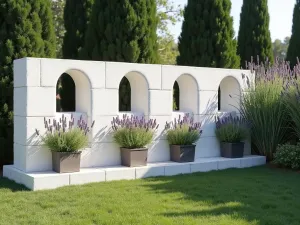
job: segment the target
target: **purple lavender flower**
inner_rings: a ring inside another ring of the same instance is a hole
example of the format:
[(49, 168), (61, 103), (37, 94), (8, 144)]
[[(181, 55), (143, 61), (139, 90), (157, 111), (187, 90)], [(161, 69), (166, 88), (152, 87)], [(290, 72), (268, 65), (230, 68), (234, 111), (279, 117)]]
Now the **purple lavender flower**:
[(147, 131), (151, 130), (152, 131), (158, 129), (158, 125), (157, 124), (156, 119), (152, 119), (146, 120), (143, 116), (140, 120), (138, 117), (138, 116), (131, 115), (130, 118), (128, 115), (124, 114), (123, 114), (121, 119), (120, 120), (119, 116), (113, 118), (111, 122), (112, 126), (112, 129), (115, 131), (121, 128), (131, 129), (135, 128), (139, 128), (146, 129)]
[(187, 127), (189, 132), (191, 132), (197, 130), (200, 132), (198, 133), (202, 133), (201, 126), (202, 128), (202, 123), (200, 122), (194, 122), (194, 118), (188, 114), (187, 114), (181, 118), (180, 114), (177, 120), (175, 117), (174, 122), (169, 122), (171, 123), (166, 122), (165, 127), (166, 130), (173, 129), (182, 129), (183, 127)]
[[(46, 133), (50, 134), (57, 133), (59, 134), (67, 132), (75, 128), (73, 125), (74, 125), (74, 118), (72, 114), (71, 116), (71, 120), (69, 121), (67, 121), (67, 117), (64, 116), (64, 114), (62, 114), (62, 117), (58, 119), (60, 120), (53, 119), (51, 125), (51, 120), (49, 119), (44, 118), (44, 123), (46, 131)], [(91, 130), (88, 126), (87, 122), (83, 120), (82, 116), (81, 115), (81, 119), (77, 121), (77, 128), (79, 128), (86, 136)], [(40, 135), (40, 131), (36, 129), (35, 132), (38, 135)], [(92, 123), (91, 129), (94, 126), (95, 122), (94, 120)]]

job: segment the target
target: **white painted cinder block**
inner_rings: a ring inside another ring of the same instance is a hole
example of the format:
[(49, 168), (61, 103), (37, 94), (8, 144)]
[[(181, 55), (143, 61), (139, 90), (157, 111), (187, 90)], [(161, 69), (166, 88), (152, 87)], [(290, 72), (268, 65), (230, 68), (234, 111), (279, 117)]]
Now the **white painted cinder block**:
[(218, 169), (221, 170), (231, 168), (241, 168), (241, 160), (240, 158), (236, 159), (231, 159), (223, 158), (222, 160), (218, 161)]
[(61, 174), (53, 172), (49, 172), (45, 173), (46, 172), (42, 173), (34, 173), (28, 174), (34, 179), (33, 190), (37, 191), (38, 190), (42, 190), (53, 189), (65, 186), (68, 186), (70, 183), (70, 178), (68, 173), (64, 174)]
[(170, 176), (182, 174), (186, 174), (191, 173), (191, 167), (189, 163), (175, 163), (177, 164), (170, 165), (166, 165), (165, 168), (165, 174), (166, 176)]
[(21, 87), (19, 88), (14, 88), (14, 116), (38, 116), (42, 117), (47, 116), (52, 117), (50, 116), (55, 116), (56, 110), (56, 102), (55, 98), (56, 94), (56, 87), (49, 87), (45, 88), (41, 87)]
[(216, 126), (215, 121), (215, 115), (213, 114), (208, 114), (204, 115), (195, 115), (194, 117), (196, 122), (201, 122), (202, 132), (201, 137), (214, 137), (216, 136), (215, 133)]
[(91, 88), (105, 88), (105, 62), (93, 61), (68, 60), (54, 59), (41, 59), (41, 86), (48, 87), (56, 87), (57, 82), (59, 78), (63, 73), (67, 73), (73, 78), (76, 84), (76, 80), (80, 81), (82, 79), (88, 79), (91, 86)]
[(218, 170), (218, 163), (215, 159), (213, 162), (213, 160), (211, 161), (197, 161), (191, 164), (191, 173), (198, 172), (206, 172), (216, 170)]
[(111, 115), (107, 116), (96, 116), (94, 117), (95, 123), (93, 128), (92, 129), (92, 140), (94, 143), (103, 142), (113, 142), (112, 124), (111, 123), (113, 119), (113, 117), (115, 117), (118, 115)]
[(253, 165), (253, 158), (251, 157), (243, 157), (241, 160), (241, 168), (246, 168), (254, 166)]
[(147, 166), (148, 167), (137, 167), (136, 170), (136, 179), (151, 177), (164, 176), (165, 174), (165, 170), (164, 166), (155, 166), (151, 167)]
[(93, 89), (92, 92), (92, 115), (95, 116), (108, 116), (117, 115), (119, 111), (119, 93), (118, 89)]
[(14, 61), (14, 87), (39, 87), (40, 85), (40, 59), (34, 58), (23, 58)]
[(135, 179), (135, 168), (124, 167), (122, 166), (118, 166), (116, 167), (107, 168), (105, 169), (106, 175), (106, 181), (123, 180), (130, 180)]
[(200, 158), (215, 157), (219, 157), (220, 155), (220, 144), (216, 137), (201, 137), (198, 141), (196, 147), (195, 157), (196, 159)]
[[(42, 144), (41, 141), (40, 137), (36, 133), (36, 129), (39, 131), (40, 135), (44, 135), (45, 131), (46, 131), (44, 123), (44, 117), (30, 117), (14, 116), (14, 143), (16, 143), (22, 145), (38, 145)], [(54, 117), (48, 117), (46, 118), (52, 121)]]
[(199, 114), (210, 114), (208, 115), (216, 114), (218, 110), (218, 92), (216, 91), (200, 91), (200, 99)]
[(168, 116), (172, 114), (173, 106), (173, 100), (172, 91), (167, 90), (163, 91), (159, 90), (150, 90), (150, 114), (152, 116)]
[(121, 160), (120, 147), (115, 143), (110, 143), (100, 142), (98, 143), (93, 143), (92, 146), (90, 154), (90, 165), (87, 167), (92, 167), (111, 166), (121, 165)]
[(260, 166), (266, 164), (266, 157), (262, 156), (255, 156), (257, 157), (253, 157), (252, 160), (252, 165), (255, 166)]
[(155, 140), (157, 141), (153, 141), (148, 147), (148, 162), (162, 162), (169, 161), (170, 159), (170, 154), (169, 145), (167, 141), (168, 140)]
[(52, 156), (50, 150), (46, 149), (42, 146), (28, 146), (20, 145), (15, 143), (14, 146), (14, 166), (18, 169), (25, 172), (35, 172), (52, 170)]
[(166, 140), (166, 132), (165, 128), (166, 122), (172, 122), (173, 120), (172, 116), (147, 116), (145, 117), (147, 120), (151, 119), (156, 120), (156, 122), (159, 126), (155, 133), (154, 139), (155, 141), (160, 140)]
[(80, 172), (72, 173), (70, 173), (70, 185), (86, 184), (88, 183), (101, 182), (105, 181), (105, 170), (101, 169), (94, 168), (92, 169), (81, 169)]
[(119, 88), (120, 83), (122, 79), (122, 78), (130, 73), (135, 72), (134, 76), (140, 76), (144, 77), (147, 82), (149, 86), (149, 89), (161, 89), (161, 65), (147, 64), (122, 63), (110, 62), (106, 62), (106, 88), (120, 89)]
[(201, 82), (200, 81), (202, 80), (200, 76), (200, 68), (195, 67), (179, 66), (163, 65), (162, 68), (162, 89), (165, 90), (173, 90), (173, 86), (175, 82), (180, 76), (184, 75), (188, 75), (192, 77), (196, 80), (197, 86), (200, 86)]

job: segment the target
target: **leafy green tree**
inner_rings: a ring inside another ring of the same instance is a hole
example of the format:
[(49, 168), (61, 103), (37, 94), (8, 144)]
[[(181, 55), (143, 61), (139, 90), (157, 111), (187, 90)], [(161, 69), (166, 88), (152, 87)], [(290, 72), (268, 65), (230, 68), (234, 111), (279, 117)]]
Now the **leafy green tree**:
[(188, 0), (188, 3), (185, 8), (184, 15), (184, 19), (182, 27), (182, 32), (179, 38), (178, 48), (180, 54), (177, 58), (177, 65), (198, 66), (208, 67), (229, 68), (235, 68), (239, 67), (239, 59), (236, 53), (236, 42), (234, 38), (233, 19), (230, 15), (231, 5), (230, 0)]
[(284, 41), (277, 39), (272, 43), (273, 55), (274, 59), (285, 60), (287, 52), (287, 51), (289, 44), (290, 37), (286, 37), (284, 40)]
[(293, 19), (292, 35), (290, 40), (290, 44), (287, 53), (287, 61), (289, 61), (292, 68), (293, 67), (297, 64), (297, 58), (300, 58), (300, 0), (296, 0), (296, 3), (294, 8)]
[(181, 5), (175, 5), (174, 1), (168, 0), (156, 0), (157, 4), (158, 24), (157, 32), (158, 34), (158, 43), (159, 63), (162, 64), (172, 65), (176, 64), (176, 58), (179, 54), (178, 49), (173, 36), (170, 31), (169, 27), (172, 25), (174, 26), (177, 22), (180, 22), (182, 18), (183, 12)]
[(2, 163), (7, 163), (12, 161), (13, 137), (13, 61), (16, 59), (26, 57), (55, 57), (56, 53), (56, 47), (55, 32), (53, 24), (53, 18), (50, 1), (46, 0), (2, 0), (0, 4), (0, 89), (0, 162), (2, 159)]
[(268, 11), (268, 0), (244, 0), (240, 16), (240, 25), (238, 37), (238, 46), (237, 51), (240, 57), (241, 61), (241, 66), (245, 66), (245, 62), (251, 61), (252, 56), (256, 64), (257, 62), (257, 55), (260, 61), (264, 62), (267, 60), (274, 62), (272, 48), (272, 43), (269, 28), (269, 21), (270, 19)]
[(159, 37), (159, 41), (158, 43), (159, 47), (158, 52), (159, 50), (159, 62), (160, 64), (169, 65), (175, 65), (176, 63), (176, 59), (179, 54), (178, 49), (177, 43), (175, 43), (173, 36), (169, 35), (171, 36)]

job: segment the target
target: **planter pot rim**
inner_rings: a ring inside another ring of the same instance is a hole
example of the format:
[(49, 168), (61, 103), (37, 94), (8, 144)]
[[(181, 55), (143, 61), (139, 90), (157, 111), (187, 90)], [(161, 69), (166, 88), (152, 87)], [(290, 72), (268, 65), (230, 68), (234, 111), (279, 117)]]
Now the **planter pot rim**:
[(148, 148), (145, 147), (141, 148), (130, 148), (124, 147), (120, 147), (120, 149), (123, 149), (135, 151), (143, 150), (147, 150)]
[(229, 144), (236, 144), (245, 143), (242, 141), (238, 142), (222, 142), (220, 143)]
[(184, 147), (197, 146), (195, 144), (187, 145), (182, 145), (170, 144), (170, 146), (177, 146)]

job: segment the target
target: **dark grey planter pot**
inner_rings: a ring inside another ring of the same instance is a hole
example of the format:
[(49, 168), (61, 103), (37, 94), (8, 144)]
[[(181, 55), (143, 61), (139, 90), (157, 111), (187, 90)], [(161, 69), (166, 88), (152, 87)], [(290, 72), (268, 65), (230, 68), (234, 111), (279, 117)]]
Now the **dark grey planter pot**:
[(170, 145), (170, 153), (171, 161), (182, 163), (187, 162), (194, 162), (195, 156), (195, 145)]
[(135, 167), (146, 166), (147, 164), (148, 149), (147, 148), (133, 149), (124, 148), (120, 148), (121, 154), (121, 164), (124, 166), (131, 167)]
[(227, 158), (242, 158), (244, 155), (244, 142), (234, 143), (228, 143), (222, 142), (220, 143), (221, 151), (221, 156)]
[(81, 152), (54, 152), (53, 150), (52, 155), (52, 166), (54, 171), (58, 173), (66, 173), (79, 172), (80, 170), (80, 166)]

